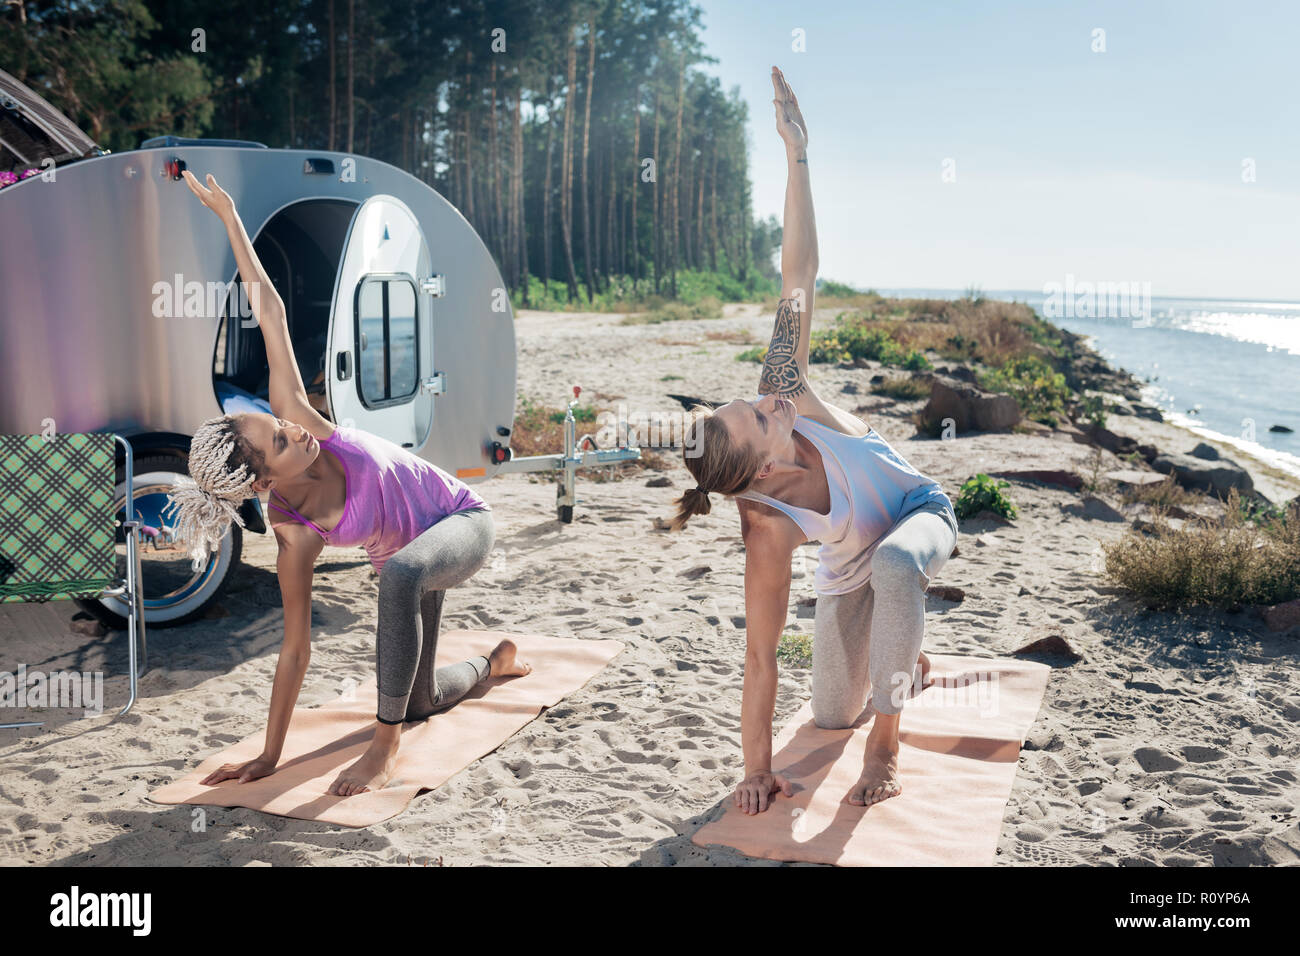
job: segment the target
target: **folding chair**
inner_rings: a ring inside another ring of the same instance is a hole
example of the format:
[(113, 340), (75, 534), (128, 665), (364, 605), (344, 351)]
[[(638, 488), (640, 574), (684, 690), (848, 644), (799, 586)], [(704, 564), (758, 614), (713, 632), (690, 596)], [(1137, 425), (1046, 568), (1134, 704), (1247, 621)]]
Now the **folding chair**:
[[(130, 697), (118, 716), (126, 715), (137, 699), (137, 679), (146, 671), (144, 605), (137, 532), (142, 523), (124, 511), (122, 526), (126, 547), (126, 580), (118, 578), (116, 543), (116, 482), (114, 442), (120, 443), (125, 453), (125, 502), (133, 502), (133, 457), (131, 445), (122, 436), (110, 433), (84, 433), (57, 435), (0, 435), (0, 603), (120, 597), (128, 607)], [(0, 724), (0, 728), (40, 726), (43, 720)]]

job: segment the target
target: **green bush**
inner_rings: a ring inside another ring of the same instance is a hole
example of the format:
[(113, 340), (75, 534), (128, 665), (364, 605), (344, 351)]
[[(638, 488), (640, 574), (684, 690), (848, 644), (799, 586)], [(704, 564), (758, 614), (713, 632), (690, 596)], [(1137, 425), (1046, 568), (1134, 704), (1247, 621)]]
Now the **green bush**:
[(813, 332), (810, 339), (809, 362), (846, 362), (861, 358), (878, 361), (886, 365), (900, 365), (908, 357), (888, 332), (877, 328), (868, 328), (858, 320), (841, 315), (833, 328)]
[(1009, 519), (1015, 519), (1018, 515), (1017, 509), (1001, 491), (1010, 485), (1006, 480), (996, 480), (984, 473), (978, 474), (964, 482), (953, 508), (958, 518), (965, 518), (987, 509)]
[(1104, 427), (1107, 419), (1105, 400), (1101, 395), (1086, 395), (1079, 403), (1079, 412), (1089, 423), (1098, 427)]
[(901, 400), (910, 401), (928, 396), (932, 390), (931, 384), (922, 379), (907, 377), (893, 377), (871, 386), (870, 391), (874, 394), (879, 394)]
[(1056, 423), (1057, 413), (1063, 413), (1065, 400), (1071, 395), (1063, 374), (1057, 372), (1037, 355), (1010, 359), (999, 367), (979, 377), (980, 385), (987, 390), (1012, 395), (1026, 417), (1051, 425)]
[(744, 350), (736, 356), (737, 361), (748, 362), (752, 362), (761, 364), (765, 359), (767, 348), (766, 346), (755, 346)]
[[(589, 406), (578, 406), (573, 409), (574, 417), (576, 422), (587, 423), (595, 422), (597, 419), (597, 413), (595, 409)], [(554, 411), (549, 416), (549, 420), (553, 422), (563, 422), (566, 415), (566, 411)]]
[(778, 661), (792, 667), (811, 667), (813, 649), (811, 637), (805, 633), (783, 633), (779, 640), (776, 654)]

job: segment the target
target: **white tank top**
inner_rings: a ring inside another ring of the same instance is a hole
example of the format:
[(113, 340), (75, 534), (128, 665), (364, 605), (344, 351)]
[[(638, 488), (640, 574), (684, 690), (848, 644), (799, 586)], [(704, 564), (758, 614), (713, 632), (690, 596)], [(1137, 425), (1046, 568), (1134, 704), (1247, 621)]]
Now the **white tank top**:
[(821, 453), (832, 505), (828, 514), (796, 507), (754, 491), (741, 492), (737, 497), (759, 501), (779, 510), (794, 520), (809, 540), (822, 542), (814, 585), (816, 593), (828, 595), (844, 594), (863, 586), (871, 576), (871, 557), (879, 543), (899, 519), (919, 507), (940, 500), (951, 510), (953, 506), (937, 482), (914, 469), (873, 428), (866, 436), (854, 437), (799, 415), (793, 429), (807, 437)]

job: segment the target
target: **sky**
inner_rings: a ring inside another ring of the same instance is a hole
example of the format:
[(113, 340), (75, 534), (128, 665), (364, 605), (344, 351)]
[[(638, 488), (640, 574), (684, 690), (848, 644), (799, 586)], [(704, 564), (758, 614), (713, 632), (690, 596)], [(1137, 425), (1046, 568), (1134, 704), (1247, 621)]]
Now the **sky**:
[(719, 62), (699, 65), (750, 104), (750, 149), (755, 215), (782, 217), (786, 158), (775, 130), (770, 68), (779, 65), (798, 97), (806, 122), (822, 276), (866, 288), (1039, 290), (1052, 281), (1148, 282), (1152, 296), (1300, 300), (1300, 96), (1296, 95), (1300, 40), (1300, 2), (993, 2), (838, 0), (695, 0), (702, 11), (704, 49)]

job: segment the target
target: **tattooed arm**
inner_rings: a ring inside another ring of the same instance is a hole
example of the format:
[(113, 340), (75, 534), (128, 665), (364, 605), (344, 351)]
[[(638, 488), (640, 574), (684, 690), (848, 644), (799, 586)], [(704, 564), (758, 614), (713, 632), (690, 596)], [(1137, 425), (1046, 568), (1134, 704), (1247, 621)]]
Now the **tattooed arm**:
[(777, 129), (786, 146), (788, 166), (782, 241), (782, 289), (773, 332), (760, 377), (759, 394), (774, 393), (793, 402), (799, 415), (806, 416), (851, 435), (865, 435), (869, 428), (849, 412), (826, 404), (813, 390), (807, 379), (811, 319), (814, 303), (814, 289), (818, 268), (818, 252), (807, 151), (807, 128), (796, 98), (780, 71), (773, 67), (772, 79), (774, 87)]

